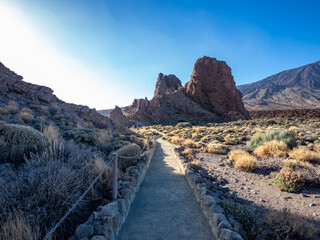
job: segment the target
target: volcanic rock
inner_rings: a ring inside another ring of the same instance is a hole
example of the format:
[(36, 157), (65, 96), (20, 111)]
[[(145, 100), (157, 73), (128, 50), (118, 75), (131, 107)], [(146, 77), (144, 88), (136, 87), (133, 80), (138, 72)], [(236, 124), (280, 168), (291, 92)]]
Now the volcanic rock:
[(231, 121), (241, 119), (249, 119), (249, 114), (245, 109), (242, 100), (242, 95), (236, 88), (235, 83), (231, 74), (231, 69), (227, 66), (225, 62), (218, 61), (214, 58), (202, 57), (195, 64), (190, 81), (182, 88), (181, 81), (174, 75), (164, 75), (160, 73), (157, 80), (153, 98), (149, 101), (147, 98), (143, 99), (135, 99), (132, 105), (126, 108), (124, 113), (129, 119), (136, 120), (143, 123), (150, 124), (157, 124), (161, 123), (170, 124), (185, 121), (196, 123), (207, 122), (214, 122)]
[(217, 59), (204, 56), (204, 57), (198, 59), (195, 64), (193, 70), (190, 81), (186, 83), (185, 87), (187, 96), (204, 108), (221, 116), (224, 116), (226, 120), (249, 119), (249, 114), (244, 107), (242, 100), (242, 94), (236, 87), (230, 68), (224, 61), (217, 61)]
[(119, 123), (125, 126), (129, 126), (129, 119), (125, 116), (123, 114), (122, 110), (117, 105), (114, 110), (110, 113), (110, 119)]
[(163, 95), (172, 93), (178, 90), (180, 86), (181, 87), (182, 87), (181, 82), (176, 76), (172, 74), (169, 75), (165, 75), (161, 73), (159, 73), (158, 78), (156, 83), (156, 87), (154, 93), (154, 97), (158, 97), (163, 96)]

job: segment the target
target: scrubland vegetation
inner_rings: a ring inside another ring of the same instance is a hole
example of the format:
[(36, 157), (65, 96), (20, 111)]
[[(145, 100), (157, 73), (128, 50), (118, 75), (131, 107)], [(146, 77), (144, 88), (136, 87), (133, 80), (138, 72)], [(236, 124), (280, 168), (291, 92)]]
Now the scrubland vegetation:
[[(8, 122), (0, 121), (0, 239), (13, 239), (17, 240), (28, 239), (42, 239), (47, 233), (78, 199), (105, 167), (113, 151), (125, 156), (131, 156), (141, 151), (146, 139), (135, 136), (125, 136), (109, 130), (94, 128), (80, 128), (60, 124), (60, 126), (31, 124), (35, 117), (29, 117), (33, 114), (27, 109), (19, 110), (18, 104), (12, 102), (6, 107), (0, 109), (2, 119), (8, 120)], [(112, 175), (111, 168), (107, 169), (85, 198), (54, 234), (53, 239), (66, 239), (74, 233), (74, 228), (79, 224), (84, 222), (88, 217), (99, 205), (108, 203), (111, 198)], [(137, 163), (139, 158), (119, 162), (119, 168), (122, 172), (128, 167)], [(13, 122), (7, 114), (12, 114)]]
[[(225, 123), (212, 123), (196, 126), (189, 123), (180, 123), (176, 125), (141, 127), (138, 131), (153, 134), (155, 130), (161, 132), (166, 140), (173, 144), (177, 145), (177, 149), (190, 163), (194, 169), (203, 169), (208, 172), (214, 173), (216, 169), (205, 164), (206, 159), (210, 159), (208, 154), (217, 155), (221, 159), (226, 159), (221, 168), (226, 165), (226, 169), (230, 168), (247, 175), (241, 175), (247, 179), (253, 174), (266, 176), (273, 181), (273, 192), (280, 192), (299, 193), (306, 188), (320, 188), (320, 121), (316, 119), (255, 119), (257, 120), (240, 121)], [(286, 210), (272, 211), (267, 211), (264, 219), (258, 220), (254, 217), (254, 213), (241, 204), (226, 203), (226, 209), (238, 218), (246, 230), (249, 239), (258, 239), (264, 235), (261, 225), (266, 224), (273, 235), (272, 239), (317, 239), (317, 228), (298, 215)]]

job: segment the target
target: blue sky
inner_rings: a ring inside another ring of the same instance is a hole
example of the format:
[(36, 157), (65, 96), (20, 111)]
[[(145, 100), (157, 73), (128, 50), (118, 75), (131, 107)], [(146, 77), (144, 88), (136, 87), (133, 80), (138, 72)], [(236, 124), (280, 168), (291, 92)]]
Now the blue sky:
[[(66, 101), (88, 105), (97, 109), (112, 108), (116, 104), (122, 106), (131, 104), (134, 98), (152, 97), (155, 84), (158, 73), (175, 74), (184, 84), (189, 80), (195, 60), (205, 55), (226, 61), (231, 68), (237, 85), (258, 81), (273, 74), (320, 60), (320, 18), (319, 14), (320, 2), (311, 0), (271, 1), (163, 1), (71, 0), (0, 0), (0, 11), (13, 12), (11, 15), (0, 17), (1, 23), (10, 26), (7, 30), (21, 32), (20, 36), (15, 35), (19, 33), (7, 34), (0, 42), (2, 55), (0, 61), (23, 76), (26, 81), (51, 87), (60, 98)], [(15, 19), (17, 24), (10, 25)]]

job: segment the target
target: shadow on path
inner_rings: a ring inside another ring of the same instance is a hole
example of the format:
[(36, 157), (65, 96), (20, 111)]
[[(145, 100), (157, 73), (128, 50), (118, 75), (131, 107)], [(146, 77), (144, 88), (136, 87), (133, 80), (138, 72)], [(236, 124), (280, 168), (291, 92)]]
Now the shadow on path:
[(155, 153), (151, 161), (149, 169), (132, 205), (127, 219), (120, 232), (118, 240), (159, 240), (161, 239), (168, 240), (191, 239), (200, 240), (215, 239), (207, 221), (184, 175), (181, 175), (179, 167), (173, 155), (172, 151), (173, 147), (162, 139), (158, 139)]

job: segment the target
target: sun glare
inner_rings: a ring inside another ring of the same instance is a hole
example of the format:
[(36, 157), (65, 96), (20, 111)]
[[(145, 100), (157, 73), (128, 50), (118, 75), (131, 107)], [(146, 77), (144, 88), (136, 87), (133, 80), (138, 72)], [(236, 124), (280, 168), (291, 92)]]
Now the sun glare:
[(40, 31), (36, 28), (32, 22), (23, 12), (11, 5), (0, 3), (0, 25), (1, 33), (0, 44), (1, 60), (3, 64), (23, 76), (25, 81), (50, 87), (58, 97), (67, 102), (86, 105), (100, 109), (108, 107), (113, 107), (116, 103), (121, 104), (127, 104), (121, 101), (123, 93), (120, 93), (115, 83), (115, 77), (108, 74), (107, 80), (104, 74), (99, 75), (96, 71), (90, 69), (78, 60), (61, 52), (54, 42), (50, 40)]

